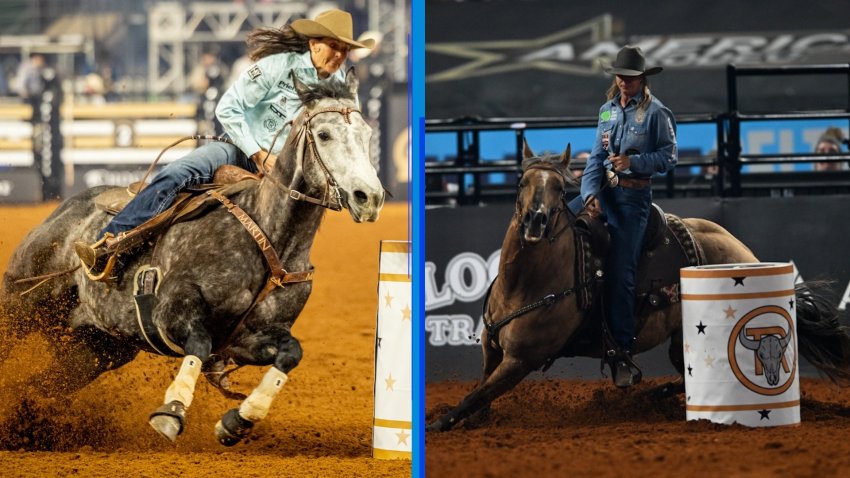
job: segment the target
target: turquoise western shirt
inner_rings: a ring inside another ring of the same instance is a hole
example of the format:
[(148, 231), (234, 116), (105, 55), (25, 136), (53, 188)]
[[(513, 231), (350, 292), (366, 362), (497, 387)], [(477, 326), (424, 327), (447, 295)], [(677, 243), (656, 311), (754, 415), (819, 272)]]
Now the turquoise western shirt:
[(302, 53), (280, 53), (271, 55), (261, 59), (240, 75), (236, 82), (224, 93), (216, 108), (216, 115), (223, 126), (226, 133), (245, 154), (250, 156), (262, 149), (269, 150), (276, 135), (280, 129), (285, 128), (274, 143), (273, 154), (278, 154), (284, 145), (293, 121), (300, 113), (303, 106), (294, 87), (290, 74), (293, 71), (301, 82), (310, 85), (323, 81), (344, 81), (345, 74), (342, 68), (324, 80), (320, 80), (308, 52)]
[(597, 194), (601, 189), (606, 169), (612, 169), (612, 165), (607, 158), (616, 153), (629, 154), (630, 168), (622, 173), (630, 177), (639, 178), (649, 178), (655, 174), (665, 173), (677, 165), (676, 121), (672, 113), (654, 95), (644, 111), (640, 111), (637, 107), (643, 97), (641, 92), (624, 107), (620, 107), (620, 94), (603, 104), (600, 109), (595, 142), (581, 180), (581, 196), (585, 200), (592, 194)]

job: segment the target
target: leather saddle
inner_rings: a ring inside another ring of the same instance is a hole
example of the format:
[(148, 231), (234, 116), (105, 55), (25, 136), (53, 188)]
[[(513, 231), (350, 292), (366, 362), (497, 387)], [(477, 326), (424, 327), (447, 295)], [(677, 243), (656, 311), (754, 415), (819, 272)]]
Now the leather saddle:
[[(650, 312), (667, 307), (680, 301), (679, 286), (681, 268), (704, 264), (704, 255), (688, 229), (679, 217), (671, 214), (665, 214), (657, 204), (653, 204), (643, 240), (643, 246), (635, 278), (635, 333), (640, 332)], [(605, 276), (606, 260), (610, 246), (610, 238), (606, 225), (600, 220), (581, 213), (576, 220), (575, 232), (576, 240), (576, 273), (579, 283), (584, 284), (578, 298), (580, 309), (594, 311), (586, 316), (598, 316), (598, 308), (594, 306), (602, 293)], [(577, 337), (590, 337), (582, 344), (572, 344), (570, 348), (594, 345), (598, 347), (601, 332), (598, 319), (593, 317), (581, 326), (587, 333), (578, 333)]]
[[(260, 177), (236, 166), (225, 165), (217, 168), (212, 182), (196, 186), (178, 194), (173, 204), (166, 210), (126, 233), (111, 253), (119, 253), (138, 246), (154, 236), (161, 234), (174, 224), (197, 217), (222, 204), (205, 191), (214, 190), (226, 197), (232, 196), (257, 183)], [(104, 191), (93, 199), (96, 206), (112, 215), (118, 214), (142, 188), (141, 183), (134, 183), (125, 189), (114, 188)]]
[[(233, 189), (232, 185), (248, 180), (259, 181), (261, 177), (237, 166), (231, 165), (223, 165), (215, 171), (212, 182), (196, 186), (178, 194), (173, 205), (185, 204), (185, 199), (210, 189)], [(105, 191), (94, 198), (94, 202), (98, 208), (112, 215), (117, 215), (138, 193), (145, 186), (140, 182), (134, 182), (125, 189), (113, 189)], [(229, 195), (234, 194), (239, 191), (232, 191)], [(165, 211), (159, 215), (164, 215), (169, 211)]]

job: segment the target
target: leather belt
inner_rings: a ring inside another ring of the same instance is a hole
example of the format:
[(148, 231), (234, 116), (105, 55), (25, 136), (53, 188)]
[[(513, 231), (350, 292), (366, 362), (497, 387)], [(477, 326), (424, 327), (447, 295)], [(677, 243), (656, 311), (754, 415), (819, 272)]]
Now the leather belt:
[(624, 176), (618, 176), (618, 185), (625, 188), (634, 189), (643, 189), (648, 187), (652, 184), (650, 179), (631, 178)]

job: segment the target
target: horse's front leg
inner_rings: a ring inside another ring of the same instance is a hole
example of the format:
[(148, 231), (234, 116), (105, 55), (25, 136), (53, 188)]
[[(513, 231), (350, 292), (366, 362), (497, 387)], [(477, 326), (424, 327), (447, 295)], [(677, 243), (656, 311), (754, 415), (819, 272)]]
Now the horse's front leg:
[(230, 409), (215, 426), (216, 437), (221, 444), (227, 446), (233, 446), (248, 436), (255, 423), (266, 417), (273, 401), (282, 388), (287, 379), (287, 374), (299, 364), (303, 354), (299, 341), (288, 333), (277, 347), (277, 353), (274, 359), (274, 364), (265, 374), (260, 383), (242, 403), (238, 409)]
[(201, 324), (200, 320), (188, 321), (188, 327), (181, 327), (181, 331), (185, 333), (185, 339), (176, 343), (183, 343), (185, 355), (178, 373), (174, 380), (166, 391), (163, 405), (153, 412), (149, 419), (150, 425), (161, 435), (174, 442), (179, 434), (183, 432), (186, 411), (192, 403), (196, 382), (201, 372), (202, 364), (210, 356), (212, 345), (212, 339), (208, 332)]

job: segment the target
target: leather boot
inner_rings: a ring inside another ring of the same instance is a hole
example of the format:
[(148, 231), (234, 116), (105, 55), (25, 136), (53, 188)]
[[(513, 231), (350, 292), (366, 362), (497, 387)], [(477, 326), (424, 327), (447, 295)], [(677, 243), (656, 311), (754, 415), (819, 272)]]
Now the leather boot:
[(634, 361), (629, 350), (624, 349), (609, 351), (609, 356), (608, 363), (611, 371), (613, 383), (619, 388), (624, 389), (638, 384), (642, 379), (642, 373), (640, 369)]

